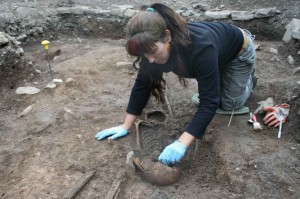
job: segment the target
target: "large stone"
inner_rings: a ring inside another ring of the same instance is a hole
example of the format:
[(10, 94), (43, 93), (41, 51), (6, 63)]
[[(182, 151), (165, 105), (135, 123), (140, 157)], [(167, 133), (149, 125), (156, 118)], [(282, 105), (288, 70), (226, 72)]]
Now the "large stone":
[(300, 30), (296, 31), (292, 31), (291, 34), (292, 38), (299, 40), (300, 40)]
[(276, 16), (276, 15), (278, 12), (276, 8), (275, 7), (273, 8), (268, 8), (258, 9), (254, 11), (254, 17), (257, 18), (264, 18), (269, 17)]
[(26, 34), (20, 34), (16, 39), (18, 40), (16, 41), (25, 42), (26, 41), (28, 37), (27, 36)]
[(110, 9), (126, 9), (124, 10), (128, 9), (132, 9), (135, 7), (131, 5), (113, 5), (111, 6), (112, 8)]
[(239, 21), (247, 21), (253, 19), (254, 19), (254, 14), (252, 12), (248, 11), (231, 11), (231, 14), (232, 20)]
[(9, 41), (9, 40), (5, 35), (4, 33), (0, 32), (0, 47), (2, 47), (8, 45)]
[(205, 14), (206, 18), (211, 19), (224, 19), (228, 18), (231, 14), (231, 11), (227, 10), (223, 10), (225, 11), (206, 11)]
[(130, 18), (134, 15), (139, 12), (139, 11), (131, 9), (127, 9), (124, 14), (124, 17), (126, 17)]
[(110, 10), (110, 14), (114, 16), (124, 17), (124, 14), (126, 10), (126, 8), (118, 8), (116, 9), (112, 9)]
[(293, 70), (294, 75), (300, 75), (300, 67), (298, 67)]
[(89, 8), (90, 7), (82, 6), (77, 6), (75, 7), (65, 7), (59, 8), (57, 9), (58, 13), (59, 14), (63, 15), (66, 14), (70, 14), (83, 15), (85, 11), (86, 12)]
[(295, 17), (286, 27), (286, 31), (284, 35), (282, 40), (286, 43), (289, 43), (291, 41), (292, 37), (292, 32), (296, 32), (300, 31), (300, 21), (299, 19), (295, 19)]

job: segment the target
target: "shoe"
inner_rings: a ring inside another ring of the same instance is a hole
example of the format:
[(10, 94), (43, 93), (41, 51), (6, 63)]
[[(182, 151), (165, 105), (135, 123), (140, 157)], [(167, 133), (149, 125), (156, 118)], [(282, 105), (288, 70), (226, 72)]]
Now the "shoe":
[(192, 97), (192, 101), (195, 105), (199, 106), (200, 101), (199, 98), (199, 93), (194, 93)]

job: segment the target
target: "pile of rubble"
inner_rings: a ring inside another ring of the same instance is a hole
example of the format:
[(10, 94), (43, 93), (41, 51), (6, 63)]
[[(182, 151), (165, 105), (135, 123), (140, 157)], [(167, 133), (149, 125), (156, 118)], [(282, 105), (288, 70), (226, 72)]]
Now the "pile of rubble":
[[(38, 5), (33, 6), (27, 2), (27, 4), (21, 4), (18, 6), (14, 6), (12, 10), (3, 12), (0, 15), (0, 49), (1, 54), (0, 63), (1, 71), (0, 76), (9, 76), (15, 72), (16, 68), (24, 68), (24, 66), (16, 67), (20, 62), (24, 52), (20, 46), (25, 45), (31, 42), (39, 42), (45, 39), (54, 39), (59, 34), (66, 33), (76, 35), (85, 34), (93, 36), (100, 36), (112, 38), (124, 38), (124, 27), (128, 19), (138, 12), (132, 5), (113, 5), (106, 9), (85, 6), (61, 5), (65, 7)], [(286, 26), (284, 25), (282, 13), (274, 7), (270, 8), (257, 9), (249, 11), (238, 11), (226, 10), (224, 5), (211, 9), (209, 5), (201, 3), (195, 3), (190, 10), (184, 7), (176, 11), (189, 21), (228, 21), (237, 25), (243, 23), (241, 27), (248, 29), (257, 36), (263, 36), (274, 39), (283, 39), (284, 42), (288, 43), (292, 40), (300, 41), (300, 20), (294, 19)], [(289, 61), (292, 65), (295, 61), (293, 57), (300, 52), (292, 52)]]
[[(62, 33), (67, 32), (73, 34), (86, 34), (99, 35), (117, 38), (124, 37), (124, 27), (128, 19), (134, 15), (138, 11), (133, 5), (112, 5), (107, 9), (84, 6), (79, 6), (71, 5), (63, 7), (39, 5), (33, 6), (29, 4), (21, 4), (18, 6), (14, 6), (13, 10), (2, 12), (0, 16), (0, 31), (4, 32), (14, 37), (23, 44), (32, 41), (39, 41), (44, 37), (50, 39), (57, 36), (58, 31)], [(246, 11), (227, 10), (224, 5), (212, 9), (206, 4), (197, 3), (192, 5), (191, 9), (184, 7), (176, 11), (189, 21), (228, 21), (236, 24), (243, 23), (243, 27), (248, 29), (255, 34), (265, 35), (274, 39), (281, 39), (285, 30), (285, 26), (288, 22), (281, 12), (276, 7), (258, 9)], [(272, 31), (272, 35), (266, 35)]]
[(0, 32), (0, 81), (0, 85), (9, 86), (7, 87), (13, 88), (15, 84), (14, 83), (18, 81), (20, 77), (24, 77), (27, 76), (31, 69), (31, 68), (26, 62), (24, 57), (24, 53), (23, 49), (19, 46), (20, 42), (19, 42), (13, 37), (3, 32)]

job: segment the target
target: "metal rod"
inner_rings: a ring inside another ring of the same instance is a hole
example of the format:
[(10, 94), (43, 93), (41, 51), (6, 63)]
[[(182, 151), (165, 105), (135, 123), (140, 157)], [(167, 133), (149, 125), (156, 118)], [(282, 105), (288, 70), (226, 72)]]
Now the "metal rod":
[(47, 51), (46, 49), (47, 53), (48, 66), (50, 70), (51, 79), (53, 80), (54, 79), (53, 76), (52, 69), (50, 61), (48, 49)]

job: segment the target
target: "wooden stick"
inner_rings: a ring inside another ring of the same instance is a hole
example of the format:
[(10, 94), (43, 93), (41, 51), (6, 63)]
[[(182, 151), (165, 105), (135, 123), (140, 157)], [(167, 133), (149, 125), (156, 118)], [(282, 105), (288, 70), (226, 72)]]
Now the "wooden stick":
[(121, 169), (120, 169), (116, 177), (116, 178), (113, 183), (106, 197), (104, 198), (107, 199), (114, 199), (114, 198), (118, 192), (120, 186), (123, 180), (125, 180), (126, 176), (126, 174), (125, 170)]
[(94, 176), (95, 172), (96, 171), (93, 171), (88, 173), (84, 176), (83, 176), (79, 182), (71, 187), (67, 193), (63, 196), (63, 199), (74, 199), (75, 197), (82, 189), (93, 176)]

